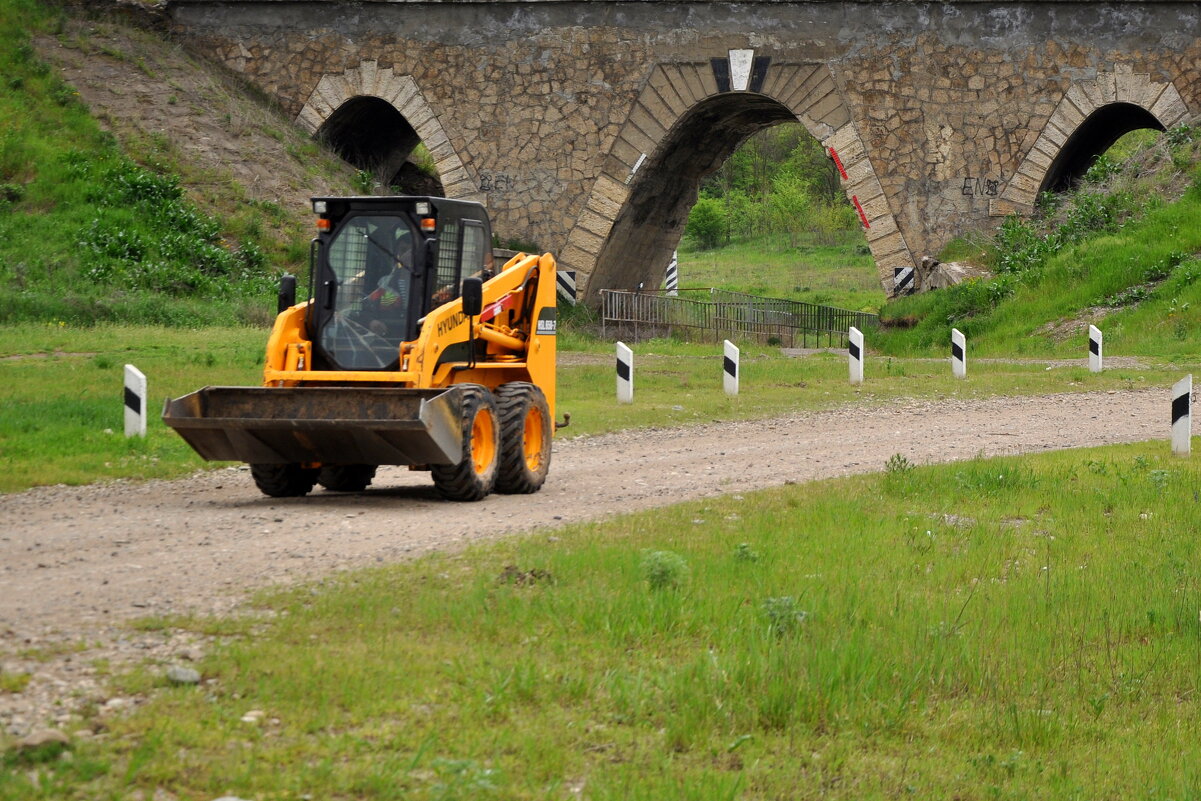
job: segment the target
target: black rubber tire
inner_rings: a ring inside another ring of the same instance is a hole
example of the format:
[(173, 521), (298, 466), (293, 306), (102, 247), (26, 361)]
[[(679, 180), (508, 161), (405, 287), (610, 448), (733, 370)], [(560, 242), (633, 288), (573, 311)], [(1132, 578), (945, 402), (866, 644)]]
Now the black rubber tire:
[(363, 490), (370, 484), (376, 473), (377, 466), (373, 465), (352, 464), (350, 465), (326, 465), (321, 468), (317, 480), (321, 486), (330, 491), (351, 492), (358, 492)]
[[(445, 499), (457, 501), (480, 501), (493, 491), (499, 464), (499, 417), (495, 398), (487, 388), (476, 384), (460, 384), (463, 443), (459, 461), (452, 465), (431, 465), (431, 472), (436, 488)], [(490, 415), (491, 431), (487, 439), (491, 442), (490, 457), (477, 469), (476, 454), (473, 448), (473, 431), (479, 418), (482, 426), (486, 424), (481, 415)]]
[[(550, 466), (553, 423), (545, 396), (537, 386), (523, 382), (514, 382), (500, 385), (496, 392), (500, 421), (501, 442), (500, 463), (496, 485), (497, 492), (512, 494), (527, 494), (537, 492), (544, 484)], [(531, 433), (537, 444), (537, 452), (527, 448), (526, 423), (531, 412), (540, 416), (540, 427)], [(536, 464), (531, 467), (531, 458)]]
[(298, 464), (251, 464), (251, 475), (259, 489), (265, 494), (272, 497), (300, 497), (310, 492), (317, 481), (319, 470), (315, 468), (305, 468)]

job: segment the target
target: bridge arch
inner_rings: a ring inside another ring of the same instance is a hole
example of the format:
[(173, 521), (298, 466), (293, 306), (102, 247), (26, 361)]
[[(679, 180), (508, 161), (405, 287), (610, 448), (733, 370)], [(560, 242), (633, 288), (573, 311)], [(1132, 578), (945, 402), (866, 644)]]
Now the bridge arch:
[(1124, 135), (1135, 130), (1146, 129), (1165, 130), (1163, 124), (1147, 110), (1132, 103), (1117, 102), (1101, 106), (1090, 114), (1069, 137), (1050, 166), (1039, 189), (1039, 193), (1065, 191), (1077, 184), (1097, 158), (1104, 153)]
[(359, 66), (340, 73), (327, 73), (320, 77), (295, 121), (315, 136), (325, 137), (345, 159), (361, 169), (367, 169), (382, 175), (396, 172), (418, 142), (424, 143), (432, 155), (446, 197), (484, 202), (485, 198), (464, 166), (441, 122), (410, 75), (396, 75), (391, 68), (379, 69), (376, 61), (362, 61)]
[[(349, 99), (335, 110), (316, 132), (316, 137), (327, 143), (341, 158), (357, 168), (374, 174), (385, 187), (398, 183), (409, 156), (420, 141), (420, 136), (394, 106), (380, 98), (360, 95)], [(436, 187), (416, 194), (442, 195), (443, 191), (439, 180)]]
[(585, 301), (596, 303), (601, 289), (660, 285), (672, 250), (677, 246), (703, 177), (718, 168), (743, 140), (755, 132), (784, 121), (798, 121), (840, 160), (845, 172), (844, 191), (861, 212), (883, 285), (891, 292), (894, 268), (912, 266), (913, 260), (850, 113), (827, 64), (776, 63), (749, 50), (735, 51), (705, 63), (659, 64), (652, 71), (605, 160), (603, 168), (559, 258), (565, 267), (588, 274), (583, 282)]
[(1165, 130), (1185, 121), (1189, 115), (1188, 108), (1172, 82), (1153, 82), (1148, 74), (1133, 73), (1131, 69), (1119, 67), (1113, 72), (1099, 73), (1096, 79), (1074, 82), (1057, 105), (1040, 134), (999, 197), (989, 205), (992, 216), (1031, 213), (1039, 194), (1044, 191), (1057, 191), (1067, 188), (1084, 174), (1094, 159), (1126, 133), (1143, 128)]

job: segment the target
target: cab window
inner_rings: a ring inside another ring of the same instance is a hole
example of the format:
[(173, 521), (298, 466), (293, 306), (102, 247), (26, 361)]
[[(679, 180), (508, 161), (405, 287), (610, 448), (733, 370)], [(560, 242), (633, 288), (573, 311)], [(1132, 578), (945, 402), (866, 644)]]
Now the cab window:
[(410, 325), (410, 292), (412, 281), (414, 231), (405, 217), (387, 215), (358, 215), (345, 220), (328, 245), (328, 264), (335, 286), (333, 309), (321, 332), (321, 346), (342, 369), (363, 369), (387, 367), (398, 360), (399, 345), (408, 338)]

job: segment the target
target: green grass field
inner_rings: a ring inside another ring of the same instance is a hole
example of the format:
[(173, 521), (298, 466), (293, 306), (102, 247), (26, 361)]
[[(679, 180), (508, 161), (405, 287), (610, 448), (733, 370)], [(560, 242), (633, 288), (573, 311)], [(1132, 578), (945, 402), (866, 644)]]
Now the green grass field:
[(153, 624), (233, 633), (200, 664), (206, 685), (168, 689), (154, 667), (117, 680), (120, 693), (158, 692), (128, 717), (108, 719), (103, 737), (74, 744), (71, 758), (1, 756), (0, 799), (121, 799), (162, 788), (185, 800), (231, 795), (253, 799), (559, 799), (1192, 798), (1201, 792), (1201, 716), (1198, 712), (1201, 589), (1195, 568), (1198, 466), (1154, 444), (914, 468), (898, 456), (882, 474), (731, 496), (519, 538), (263, 596), (258, 604), (272, 615), (235, 621), (157, 621)]
[[(255, 328), (188, 329), (105, 325), (83, 328), (54, 324), (25, 324), (0, 328), (0, 493), (46, 484), (82, 484), (117, 478), (158, 478), (184, 475), (207, 465), (159, 419), (162, 401), (208, 385), (259, 385), (267, 331)], [(886, 403), (895, 398), (980, 397), (1003, 394), (1037, 394), (1171, 385), (1191, 365), (1201, 368), (1201, 359), (1167, 365), (1148, 360), (1146, 368), (1110, 370), (1093, 376), (1083, 366), (1049, 370), (1039, 363), (978, 363), (971, 365), (968, 381), (952, 379), (947, 361), (869, 355), (866, 364), (867, 383), (860, 388), (850, 386), (845, 355), (824, 352), (804, 358), (787, 358), (776, 348), (747, 345), (742, 349), (741, 394), (732, 400), (722, 393), (720, 348), (660, 340), (635, 345), (636, 402), (631, 406), (616, 405), (612, 344), (569, 332), (561, 336), (562, 358), (558, 373), (558, 416), (569, 411), (572, 425), (559, 436), (575, 436), (655, 426), (678, 426), (722, 420), (761, 418), (849, 403)], [(123, 367), (130, 362), (148, 376), (150, 417), (146, 439), (123, 437)]]
[(876, 269), (861, 232), (847, 232), (842, 244), (826, 245), (810, 242), (794, 248), (789, 246), (784, 237), (767, 237), (749, 242), (741, 242), (710, 250), (684, 250), (679, 253), (680, 287), (715, 287), (768, 297), (783, 298), (861, 311), (876, 312), (886, 300)]

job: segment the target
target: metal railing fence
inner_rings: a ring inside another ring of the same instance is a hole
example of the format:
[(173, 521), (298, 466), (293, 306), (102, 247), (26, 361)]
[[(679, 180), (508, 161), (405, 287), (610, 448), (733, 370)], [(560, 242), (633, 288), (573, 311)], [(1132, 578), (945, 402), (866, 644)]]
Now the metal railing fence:
[(848, 330), (852, 325), (864, 331), (878, 327), (878, 315), (803, 302), (764, 297), (709, 288), (705, 289), (679, 289), (679, 296), (668, 295), (663, 291), (600, 290), (602, 305), (601, 322), (603, 335), (634, 341), (649, 338), (681, 335), (687, 339), (740, 339), (791, 347), (846, 347)]

